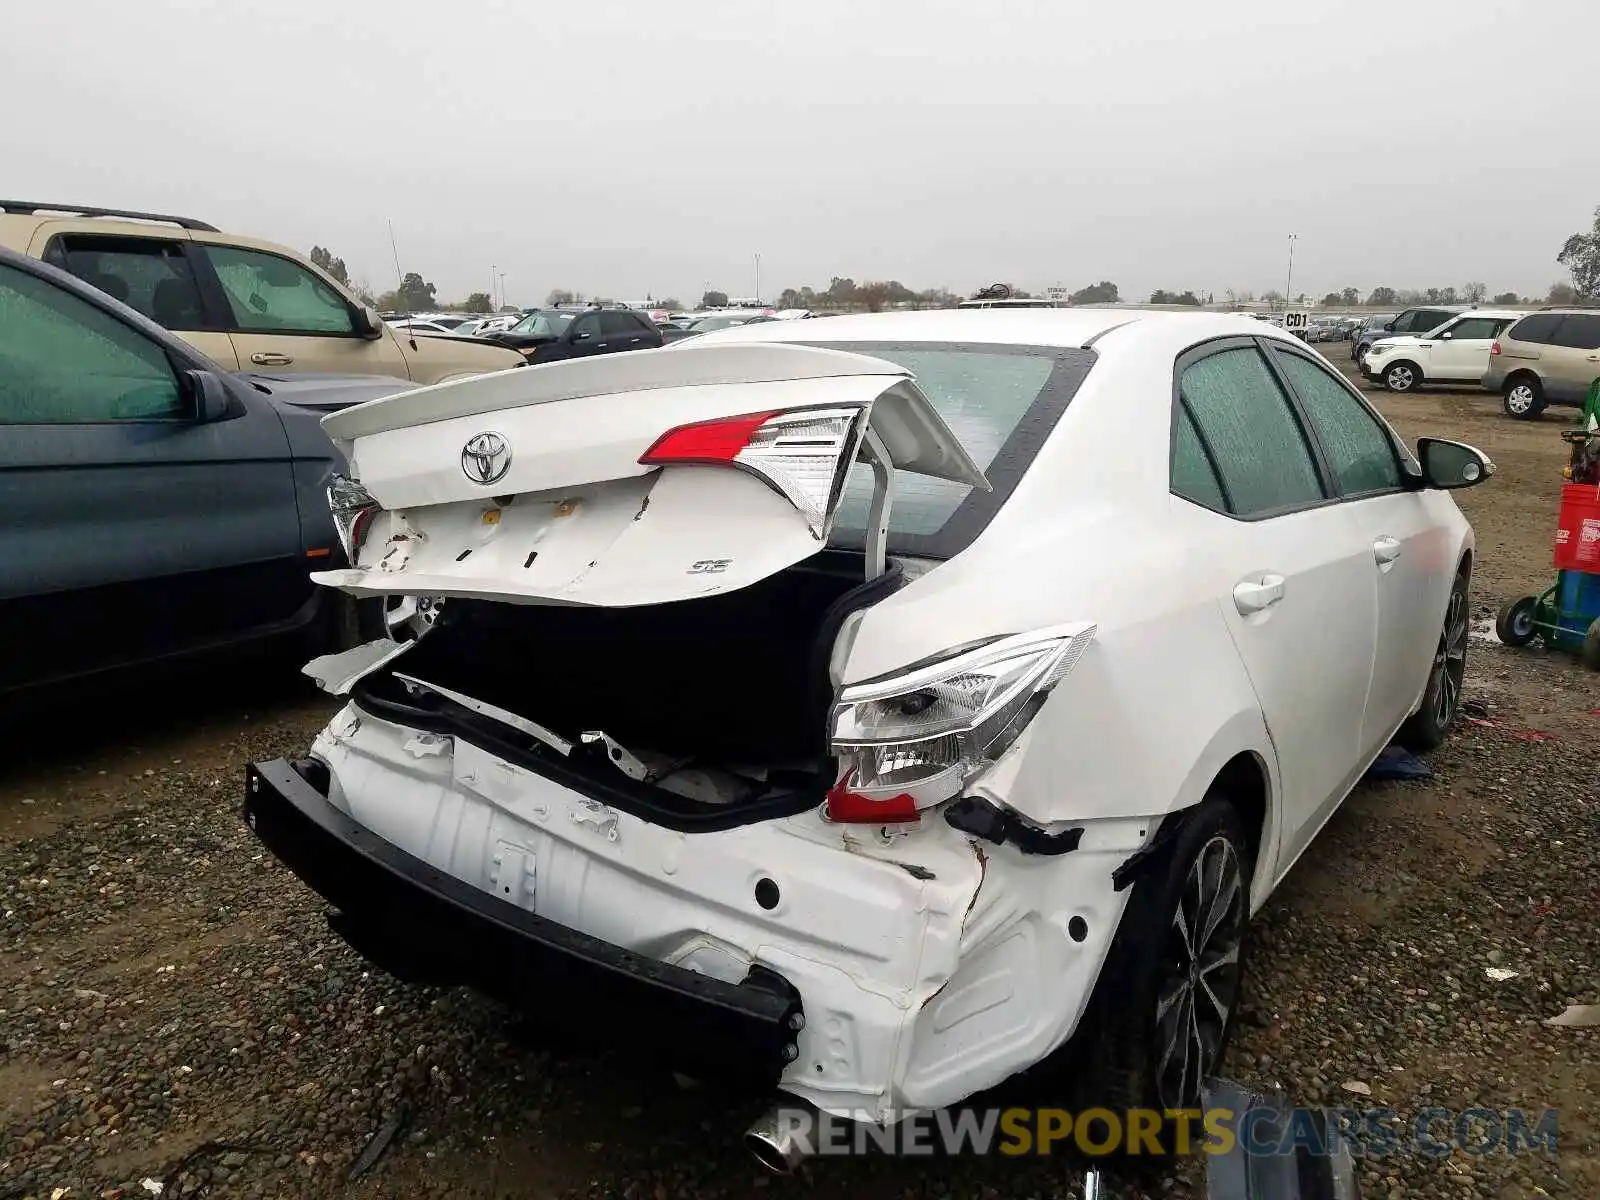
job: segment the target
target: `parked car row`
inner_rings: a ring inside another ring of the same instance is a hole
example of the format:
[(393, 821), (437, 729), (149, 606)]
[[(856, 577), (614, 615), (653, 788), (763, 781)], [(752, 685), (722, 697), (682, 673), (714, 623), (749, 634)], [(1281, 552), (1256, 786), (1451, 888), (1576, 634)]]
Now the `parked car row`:
[(1538, 419), (1549, 405), (1581, 406), (1600, 372), (1600, 310), (1554, 306), (1537, 312), (1475, 308), (1454, 311), (1435, 308), (1412, 309), (1359, 334), (1352, 354), (1358, 354), (1362, 375), (1394, 392), (1407, 393), (1434, 383), (1475, 383), (1501, 396), (1505, 415), (1522, 420)]
[(293, 250), (254, 238), (227, 233), (194, 218), (37, 202), (0, 201), (0, 247), (48, 262), (88, 282), (183, 339), (227, 371), (265, 369), (390, 376), (420, 384), (431, 384), (521, 365), (521, 357), (502, 347), (441, 332), (427, 337), (393, 327), (330, 276)]
[(1495, 338), (1524, 314), (1513, 310), (1471, 309), (1449, 317), (1426, 333), (1394, 335), (1377, 338), (1360, 360), (1363, 375), (1394, 392), (1409, 392), (1428, 384), (1477, 382), (1484, 374)]

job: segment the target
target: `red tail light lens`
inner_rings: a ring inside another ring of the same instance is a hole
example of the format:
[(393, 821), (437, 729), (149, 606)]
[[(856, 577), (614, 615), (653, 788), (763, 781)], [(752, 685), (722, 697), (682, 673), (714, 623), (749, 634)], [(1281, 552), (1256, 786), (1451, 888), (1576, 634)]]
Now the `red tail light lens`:
[(680, 426), (662, 435), (638, 460), (641, 464), (658, 465), (700, 463), (731, 463), (750, 443), (757, 430), (776, 414), (772, 412), (763, 412)]
[(676, 427), (660, 437), (638, 461), (646, 465), (701, 464), (732, 465), (757, 475), (795, 505), (818, 540), (825, 540), (847, 471), (860, 442), (867, 406), (841, 406), (748, 414)]
[(1491, 346), (1490, 352), (1491, 356), (1498, 356), (1502, 354), (1502, 349), (1498, 341), (1494, 341)]

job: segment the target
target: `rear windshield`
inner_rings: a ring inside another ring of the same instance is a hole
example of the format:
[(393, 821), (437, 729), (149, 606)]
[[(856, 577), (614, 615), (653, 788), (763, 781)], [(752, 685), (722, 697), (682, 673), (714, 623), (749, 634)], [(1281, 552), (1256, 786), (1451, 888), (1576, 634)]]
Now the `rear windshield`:
[[(1006, 502), (1096, 359), (1093, 352), (1085, 349), (982, 344), (821, 342), (811, 344), (882, 358), (907, 369), (993, 485), (993, 492), (898, 471), (890, 514), (889, 548), (896, 553), (935, 558), (950, 558), (970, 544)], [(849, 548), (863, 545), (872, 487), (870, 467), (857, 462), (848, 477), (831, 542)]]

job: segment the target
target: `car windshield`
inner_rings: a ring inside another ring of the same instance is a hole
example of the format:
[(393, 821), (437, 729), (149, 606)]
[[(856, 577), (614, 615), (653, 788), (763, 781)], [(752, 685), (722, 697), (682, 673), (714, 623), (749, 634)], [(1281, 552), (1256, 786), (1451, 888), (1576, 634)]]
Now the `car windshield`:
[(534, 336), (559, 336), (577, 315), (569, 312), (534, 312), (526, 315), (511, 328), (510, 333)]
[[(947, 559), (966, 547), (999, 511), (1096, 359), (1091, 350), (1000, 345), (850, 343), (813, 343), (883, 359), (906, 368), (994, 486), (992, 492), (975, 491), (966, 485), (897, 471), (889, 527), (889, 547), (900, 553)], [(831, 541), (840, 546), (860, 546), (864, 540), (872, 487), (870, 467), (857, 462), (847, 478)]]

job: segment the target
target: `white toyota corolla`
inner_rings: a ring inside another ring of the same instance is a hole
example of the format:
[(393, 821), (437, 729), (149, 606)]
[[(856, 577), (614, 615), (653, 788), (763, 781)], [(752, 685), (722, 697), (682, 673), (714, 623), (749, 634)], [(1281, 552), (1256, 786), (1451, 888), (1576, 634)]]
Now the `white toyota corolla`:
[(948, 1105), (1069, 1050), (1109, 1103), (1188, 1107), (1222, 1054), (1239, 992), (1248, 920), (1389, 741), (1431, 748), (1455, 721), (1463, 678), (1473, 534), (1447, 490), (1487, 480), (1493, 464), (1470, 446), (1423, 438), (1414, 456), (1346, 380), (1298, 340), (1245, 317), (1110, 310), (897, 313), (748, 326), (661, 351), (583, 359), (406, 392), (325, 419), (351, 468), (330, 492), (350, 565), (316, 577), (357, 597), (383, 597), (394, 638), (311, 663), (306, 670), (347, 702), (303, 758), (251, 765), (245, 811), (267, 846), (336, 908), (335, 926), (360, 952), (406, 980), (464, 985), (671, 1049), (697, 1070), (750, 1076), (828, 1112), (891, 1122), (904, 1111)]

